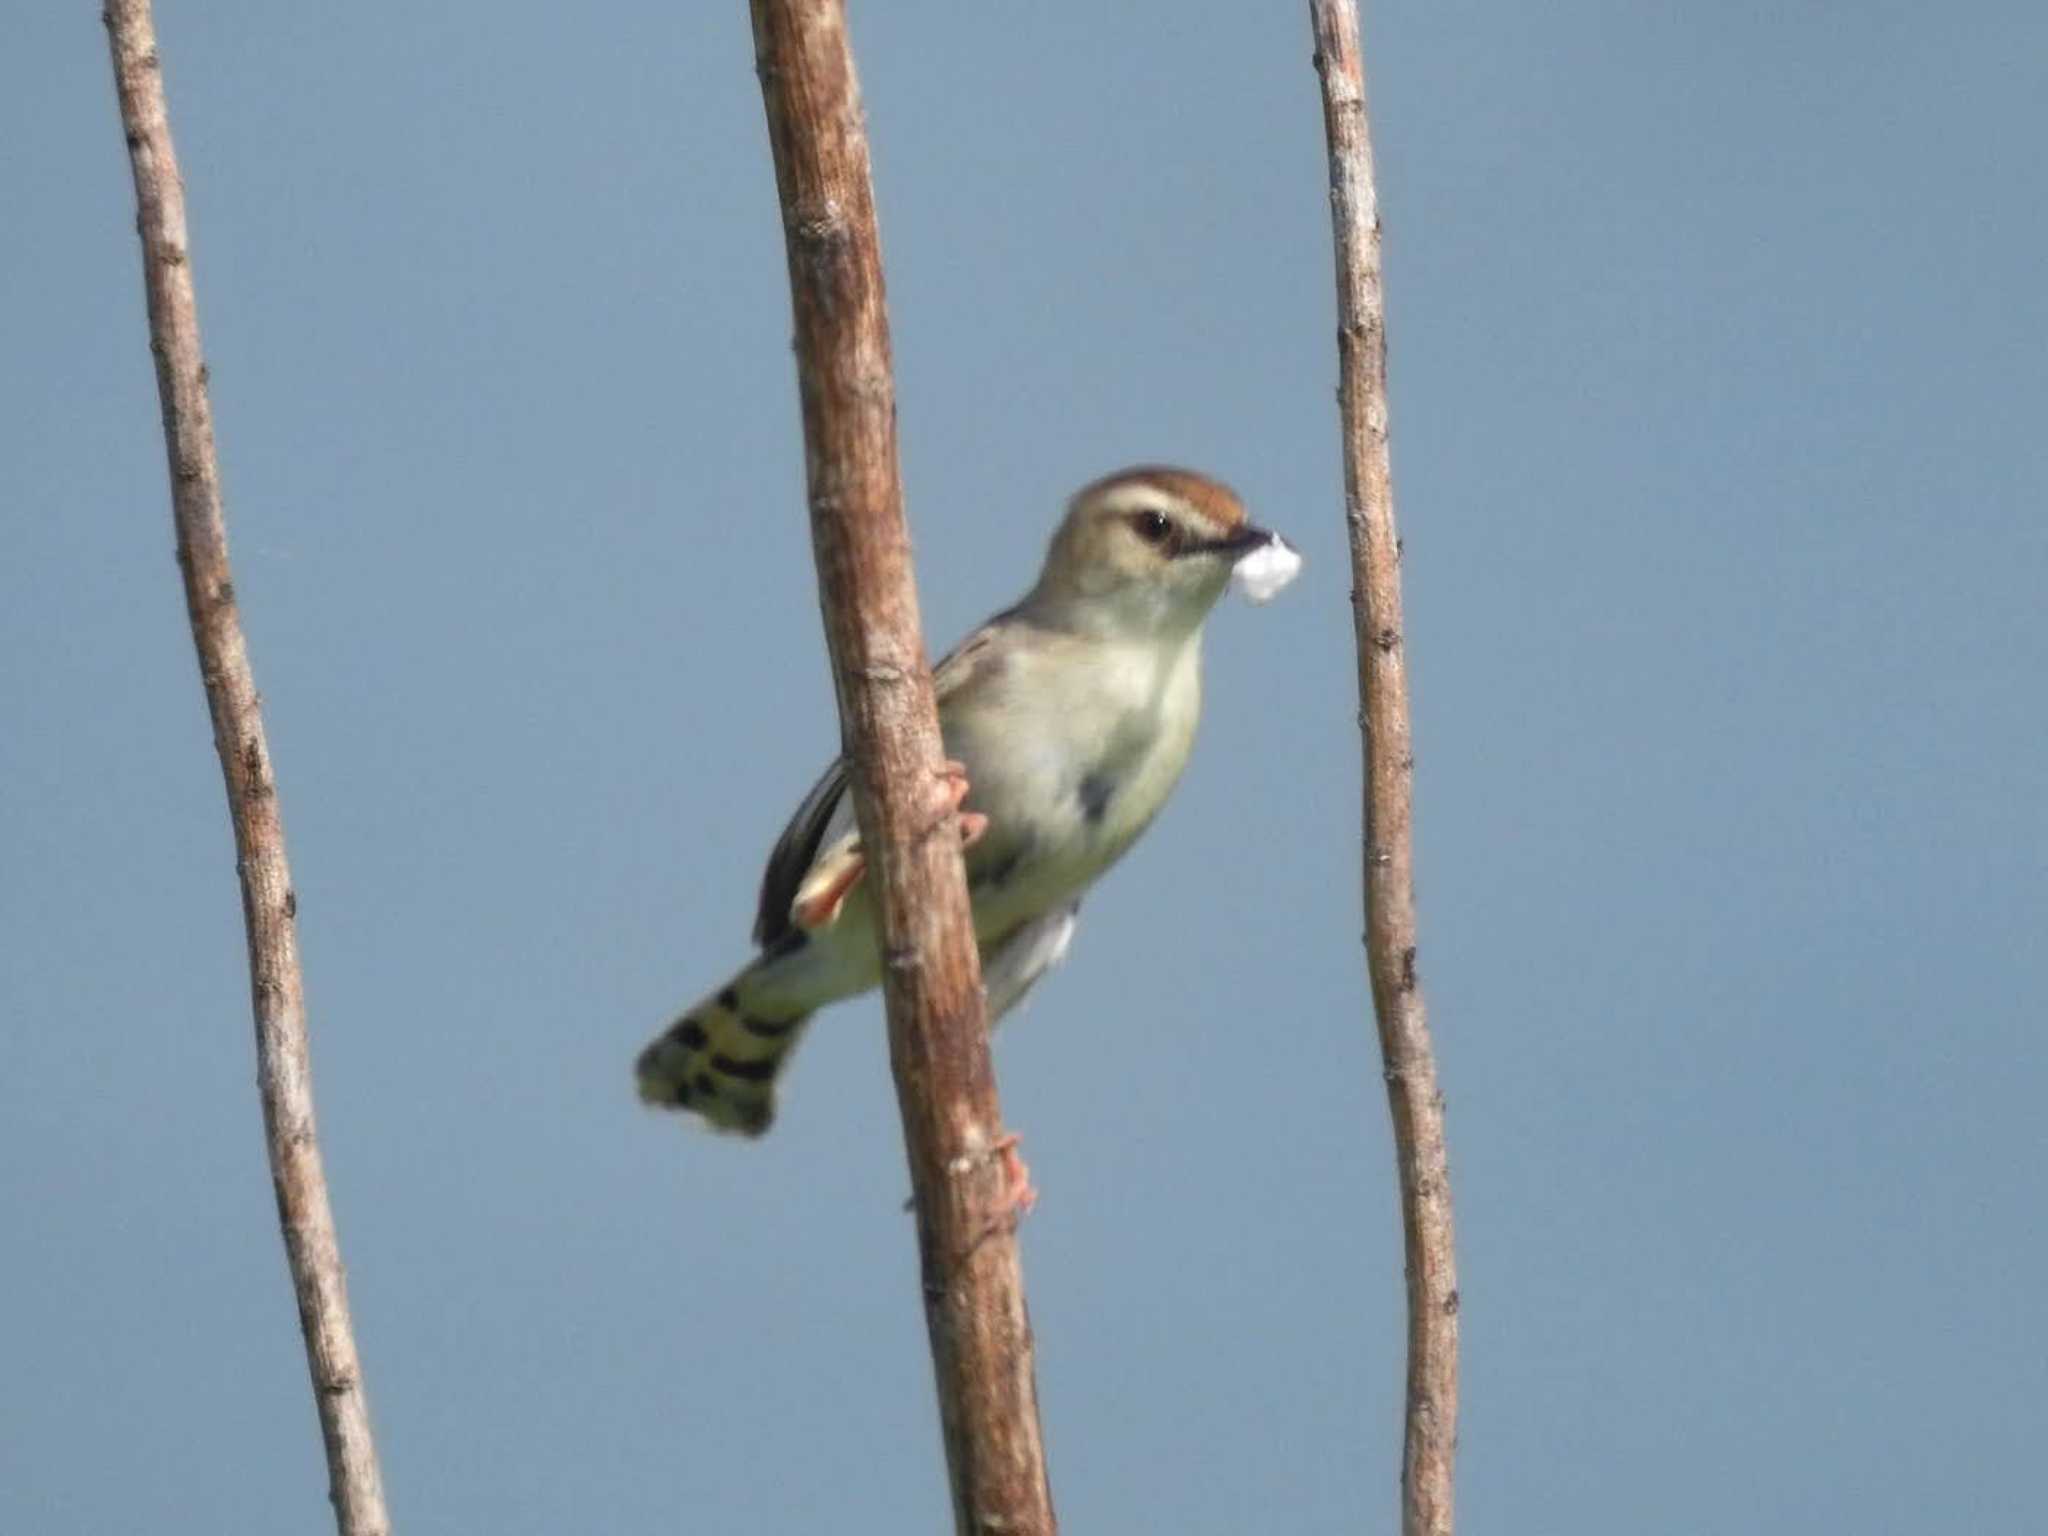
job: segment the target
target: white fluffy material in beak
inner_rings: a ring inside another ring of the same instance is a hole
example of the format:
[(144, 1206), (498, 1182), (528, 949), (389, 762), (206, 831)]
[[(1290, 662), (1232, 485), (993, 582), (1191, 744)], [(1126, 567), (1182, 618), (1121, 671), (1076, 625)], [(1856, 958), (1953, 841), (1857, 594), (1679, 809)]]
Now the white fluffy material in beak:
[(1269, 539), (1241, 556), (1232, 569), (1231, 582), (1253, 604), (1262, 604), (1270, 600), (1295, 579), (1302, 567), (1302, 558), (1291, 544), (1277, 534), (1272, 534)]

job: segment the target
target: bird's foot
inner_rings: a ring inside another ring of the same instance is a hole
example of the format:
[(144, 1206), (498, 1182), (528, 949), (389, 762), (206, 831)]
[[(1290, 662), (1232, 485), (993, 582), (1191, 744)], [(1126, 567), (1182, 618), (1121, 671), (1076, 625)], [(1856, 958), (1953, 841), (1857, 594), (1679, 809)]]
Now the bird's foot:
[(948, 759), (941, 764), (939, 770), (939, 791), (934, 803), (937, 808), (934, 825), (943, 820), (946, 815), (957, 812), (962, 848), (971, 847), (986, 833), (990, 820), (985, 813), (961, 809), (971, 788), (965, 765), (959, 761)]
[[(949, 817), (959, 812), (970, 791), (970, 783), (964, 763), (949, 759), (942, 762), (937, 769), (928, 802), (929, 818), (926, 828), (927, 832), (935, 830)], [(970, 813), (961, 813), (964, 838), (965, 824)]]
[[(970, 1251), (1000, 1233), (1013, 1230), (1024, 1215), (1034, 1208), (1038, 1198), (1027, 1167), (1016, 1151), (1021, 1139), (1015, 1132), (1005, 1132), (981, 1157), (961, 1156), (948, 1165), (947, 1172), (956, 1177), (966, 1174), (980, 1163), (995, 1161), (1002, 1165), (1005, 1181), (992, 1214), (993, 1219), (971, 1246)], [(907, 1214), (915, 1209), (914, 1197), (904, 1201), (902, 1208)]]
[(1032, 1184), (1028, 1168), (1017, 1151), (1021, 1138), (1015, 1132), (1006, 1132), (992, 1147), (991, 1152), (1002, 1164), (1006, 1181), (998, 1216), (1014, 1221), (1029, 1213), (1037, 1204), (1038, 1194)]

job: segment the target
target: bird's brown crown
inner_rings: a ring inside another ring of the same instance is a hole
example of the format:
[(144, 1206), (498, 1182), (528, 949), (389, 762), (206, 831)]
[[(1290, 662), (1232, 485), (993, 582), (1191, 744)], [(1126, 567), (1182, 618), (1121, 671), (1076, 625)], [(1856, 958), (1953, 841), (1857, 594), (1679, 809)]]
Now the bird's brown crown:
[(1118, 471), (1086, 485), (1074, 498), (1074, 505), (1085, 504), (1117, 491), (1149, 487), (1187, 504), (1221, 531), (1227, 533), (1244, 525), (1247, 516), (1238, 495), (1229, 486), (1198, 472), (1166, 465), (1138, 465)]

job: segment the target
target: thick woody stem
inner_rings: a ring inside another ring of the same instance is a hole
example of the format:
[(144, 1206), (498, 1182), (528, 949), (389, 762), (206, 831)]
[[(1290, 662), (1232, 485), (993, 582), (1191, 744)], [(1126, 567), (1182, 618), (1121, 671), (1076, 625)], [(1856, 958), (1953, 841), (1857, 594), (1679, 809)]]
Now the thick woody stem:
[(1396, 1148), (1406, 1257), (1408, 1348), (1402, 1515), (1403, 1536), (1448, 1536), (1453, 1528), (1453, 1469), (1457, 1418), (1458, 1300), (1443, 1105), (1418, 977), (1412, 831), (1413, 768), (1400, 587), (1400, 557), (1389, 460), (1384, 309), (1378, 215), (1355, 0), (1309, 0), (1327, 136), (1339, 316), (1340, 400), (1364, 757), (1364, 884), (1368, 962)]
[(182, 185), (174, 153), (149, 0), (111, 0), (104, 13), (138, 206), (148, 316), (168, 452), (176, 542), (190, 623), (226, 786), (243, 900), (256, 1030), (257, 1066), (269, 1161), (329, 1467), (331, 1499), (342, 1536), (383, 1536), (389, 1529), (338, 1246), (317, 1140), (292, 889), (275, 782), (231, 578), (218, 469), (190, 263)]
[(822, 606), (858, 820), (880, 913), (889, 1040), (916, 1206), (926, 1314), (959, 1533), (1047, 1536), (1055, 1530), (1037, 1408), (1032, 1343), (1001, 1151), (1003, 1128), (989, 1053), (979, 965), (954, 817), (933, 824), (943, 751), (921, 631), (899, 477), (891, 357), (867, 141), (840, 0), (751, 0), (757, 62), (778, 181), (792, 292), (812, 531)]

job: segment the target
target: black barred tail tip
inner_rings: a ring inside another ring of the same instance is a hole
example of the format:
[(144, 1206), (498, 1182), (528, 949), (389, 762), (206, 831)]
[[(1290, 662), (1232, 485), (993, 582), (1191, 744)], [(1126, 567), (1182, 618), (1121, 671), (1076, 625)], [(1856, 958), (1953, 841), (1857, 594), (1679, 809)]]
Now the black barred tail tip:
[(703, 1117), (713, 1128), (753, 1137), (767, 1132), (775, 1117), (775, 1081), (805, 1022), (805, 1015), (785, 1020), (764, 1018), (744, 1010), (730, 985), (715, 997), (691, 1009), (641, 1053), (636, 1069), (640, 1098), (648, 1104), (689, 1110)]

